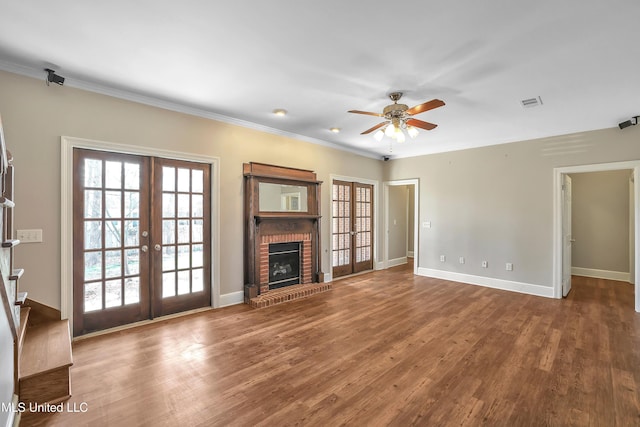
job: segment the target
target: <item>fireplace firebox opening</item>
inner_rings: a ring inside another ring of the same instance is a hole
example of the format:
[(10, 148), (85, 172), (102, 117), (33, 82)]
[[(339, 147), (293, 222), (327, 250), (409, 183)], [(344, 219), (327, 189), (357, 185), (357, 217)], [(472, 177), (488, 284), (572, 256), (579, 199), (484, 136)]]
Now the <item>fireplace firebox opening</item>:
[(285, 243), (273, 243), (269, 244), (269, 290), (297, 284), (301, 284), (300, 275), (300, 250), (301, 246), (300, 242), (289, 242)]

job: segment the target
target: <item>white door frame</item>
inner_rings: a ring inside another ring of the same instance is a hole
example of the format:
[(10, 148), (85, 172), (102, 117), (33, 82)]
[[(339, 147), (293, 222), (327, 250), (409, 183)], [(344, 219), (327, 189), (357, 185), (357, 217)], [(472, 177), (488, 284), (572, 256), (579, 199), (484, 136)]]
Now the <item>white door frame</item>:
[[(553, 209), (554, 209), (553, 240), (553, 278), (554, 298), (562, 298), (562, 203), (562, 175), (574, 173), (595, 172), (618, 170), (633, 170), (634, 182), (639, 182), (640, 172), (640, 161), (627, 161), (623, 162), (607, 163), (554, 168)], [(640, 225), (639, 221), (640, 217), (640, 185), (635, 185), (633, 190), (634, 192), (634, 232), (635, 262), (634, 275), (635, 311), (640, 313), (640, 272), (638, 267), (640, 266)]]
[(404, 179), (406, 180), (385, 181), (383, 184), (383, 189), (384, 193), (383, 197), (384, 201), (384, 224), (385, 226), (383, 235), (384, 243), (384, 256), (383, 263), (385, 269), (388, 268), (389, 256), (389, 237), (388, 233), (389, 227), (389, 186), (399, 186), (414, 185), (414, 251), (414, 274), (418, 275), (419, 245), (419, 179)]
[(212, 307), (216, 308), (220, 306), (220, 209), (219, 196), (220, 170), (219, 165), (220, 159), (216, 157), (145, 147), (120, 144), (72, 137), (62, 136), (61, 141), (61, 299), (60, 303), (62, 319), (69, 319), (73, 325), (73, 174), (73, 148), (80, 148), (127, 154), (155, 157), (159, 157), (210, 164), (212, 169), (211, 174), (211, 283)]

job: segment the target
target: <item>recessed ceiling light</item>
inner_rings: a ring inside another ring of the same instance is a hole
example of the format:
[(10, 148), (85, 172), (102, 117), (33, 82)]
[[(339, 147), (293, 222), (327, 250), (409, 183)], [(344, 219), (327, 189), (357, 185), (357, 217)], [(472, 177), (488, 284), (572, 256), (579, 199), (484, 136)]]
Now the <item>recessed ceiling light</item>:
[(287, 112), (285, 109), (274, 109), (272, 113), (278, 116), (286, 116)]
[(341, 130), (342, 129), (335, 127), (333, 127), (329, 129), (331, 132), (335, 133), (339, 133)]

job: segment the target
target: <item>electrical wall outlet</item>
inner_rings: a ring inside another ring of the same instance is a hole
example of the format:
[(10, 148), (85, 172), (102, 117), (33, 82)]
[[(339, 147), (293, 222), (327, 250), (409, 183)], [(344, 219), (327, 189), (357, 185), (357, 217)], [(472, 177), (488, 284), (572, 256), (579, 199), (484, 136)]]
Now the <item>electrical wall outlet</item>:
[(509, 271), (513, 271), (513, 264), (511, 263), (506, 263), (506, 270)]
[(483, 269), (484, 268), (488, 268), (488, 262), (486, 261), (482, 261), (481, 265)]
[(440, 262), (444, 262), (446, 261), (446, 257), (445, 255), (441, 255), (440, 258)]
[(460, 264), (464, 264), (465, 262), (465, 258), (463, 257), (459, 257), (459, 262)]

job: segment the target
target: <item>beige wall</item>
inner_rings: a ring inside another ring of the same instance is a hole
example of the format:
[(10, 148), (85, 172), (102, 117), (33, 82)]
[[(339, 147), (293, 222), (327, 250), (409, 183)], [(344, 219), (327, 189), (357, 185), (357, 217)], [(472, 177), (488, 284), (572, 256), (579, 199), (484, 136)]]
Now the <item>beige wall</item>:
[[(640, 126), (622, 130), (615, 128), (556, 137), (390, 161), (386, 166), (386, 180), (420, 178), (420, 216), (416, 221), (418, 225), (429, 220), (433, 226), (429, 229), (420, 228), (418, 267), (549, 287), (553, 287), (553, 193), (553, 168), (640, 159)], [(506, 262), (513, 263), (513, 271), (505, 271)], [(439, 255), (447, 255), (447, 263), (439, 262)], [(456, 263), (460, 255), (466, 258), (465, 264)], [(487, 260), (490, 268), (481, 268), (482, 260)]]
[(388, 259), (393, 260), (405, 257), (407, 256), (407, 212), (408, 202), (407, 198), (408, 194), (406, 186), (388, 186), (388, 201), (389, 207), (388, 212), (389, 216), (388, 221), (388, 246)]
[(16, 250), (15, 265), (26, 269), (20, 286), (29, 292), (29, 297), (56, 308), (60, 308), (60, 136), (68, 136), (217, 157), (220, 161), (220, 289), (222, 295), (243, 291), (243, 186), (242, 163), (252, 161), (316, 170), (319, 180), (324, 181), (322, 195), (322, 242), (323, 246), (322, 267), (325, 274), (330, 272), (330, 262), (327, 251), (329, 239), (330, 173), (382, 181), (383, 162), (319, 145), (206, 119), (169, 111), (64, 86), (46, 86), (43, 81), (0, 71), (0, 108), (7, 144), (15, 157), (16, 173), (16, 229), (43, 229), (43, 243), (21, 245)]
[(571, 174), (572, 182), (572, 235), (575, 240), (572, 249), (572, 266), (576, 267), (617, 272), (629, 272), (629, 239), (630, 235), (629, 220), (629, 178), (631, 171), (627, 170)]

